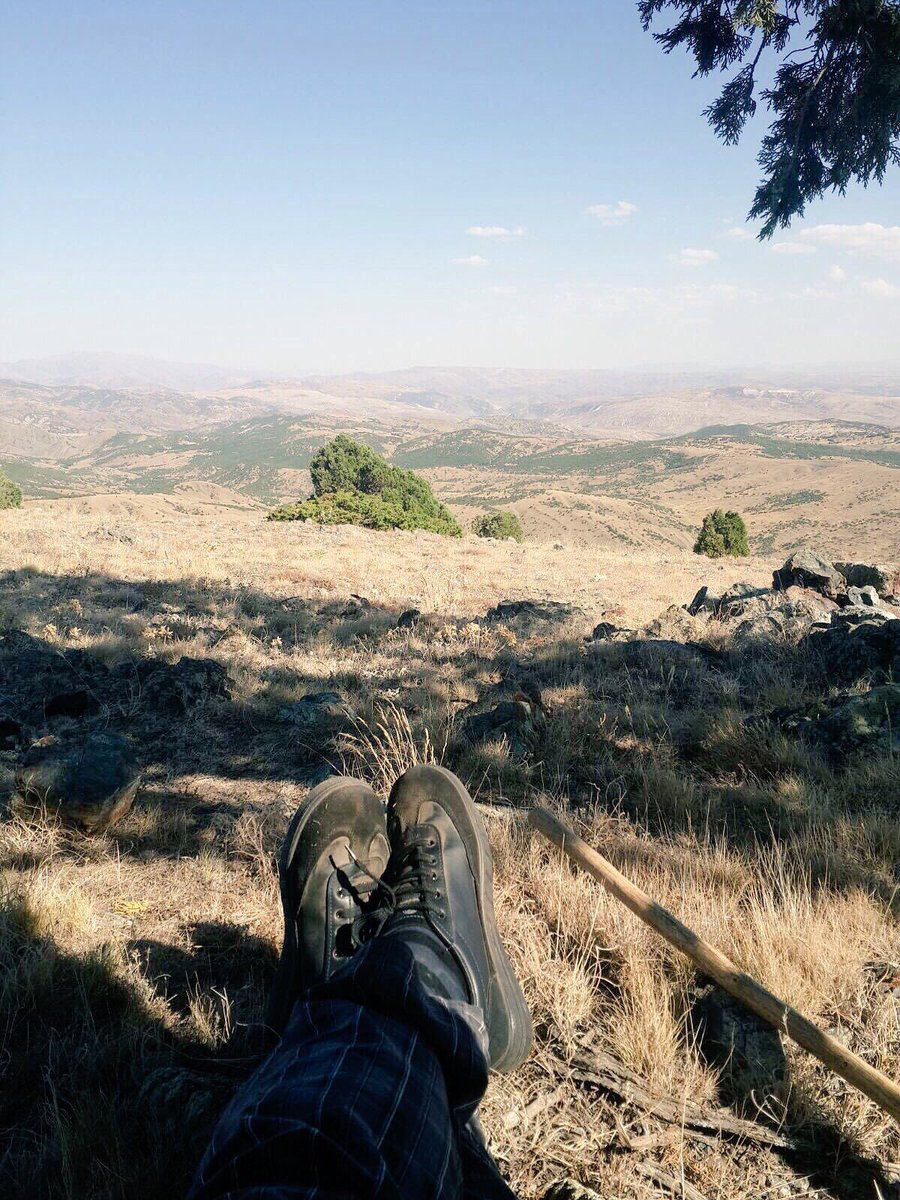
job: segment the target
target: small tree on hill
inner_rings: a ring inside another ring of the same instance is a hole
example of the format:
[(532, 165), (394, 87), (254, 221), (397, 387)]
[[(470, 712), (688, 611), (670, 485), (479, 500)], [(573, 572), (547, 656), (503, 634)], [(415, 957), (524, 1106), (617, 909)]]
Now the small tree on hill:
[(0, 510), (5, 509), (21, 507), (22, 501), (22, 494), (21, 489), (0, 470)]
[(741, 516), (736, 512), (717, 509), (705, 516), (693, 549), (695, 553), (704, 554), (712, 558), (728, 556), (747, 556), (749, 552), (747, 529)]
[(318, 450), (309, 465), (315, 496), (330, 495), (340, 492), (360, 492), (371, 495), (379, 493), (383, 488), (389, 468), (385, 462), (369, 447), (355, 441), (346, 435), (340, 434)]
[(480, 537), (504, 540), (511, 538), (520, 544), (524, 539), (524, 533), (520, 520), (512, 511), (499, 511), (491, 513), (487, 513), (474, 519), (471, 530)]

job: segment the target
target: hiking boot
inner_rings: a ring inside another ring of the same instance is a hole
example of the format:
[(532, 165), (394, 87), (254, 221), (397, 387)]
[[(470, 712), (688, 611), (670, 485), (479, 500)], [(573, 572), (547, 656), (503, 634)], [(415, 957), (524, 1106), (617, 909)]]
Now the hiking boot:
[(491, 1064), (496, 1070), (511, 1071), (528, 1056), (533, 1029), (526, 1001), (501, 942), (494, 915), (491, 854), (486, 833), (474, 803), (459, 778), (442, 767), (416, 766), (407, 771), (394, 785), (388, 807), (388, 829), (393, 853), (385, 881), (393, 895), (394, 912), (382, 929), (382, 937), (402, 937), (415, 956), (422, 981), (428, 990), (446, 999), (463, 1001), (482, 1010), (488, 1031)]
[(390, 858), (384, 807), (367, 784), (351, 778), (333, 777), (317, 785), (293, 815), (281, 849), (279, 871), (285, 929), (283, 949), (269, 1003), (267, 1025), (282, 1033), (298, 995), (330, 977), (378, 928), (386, 915), (380, 909), (383, 893), (379, 882)]

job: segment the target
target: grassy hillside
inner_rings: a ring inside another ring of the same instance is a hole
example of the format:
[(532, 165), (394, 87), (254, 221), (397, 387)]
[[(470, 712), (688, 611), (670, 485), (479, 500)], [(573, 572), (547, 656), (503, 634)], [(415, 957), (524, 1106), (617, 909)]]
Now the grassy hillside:
[[(898, 760), (886, 753), (833, 763), (771, 715), (827, 697), (832, 686), (791, 637), (742, 644), (728, 627), (661, 610), (689, 599), (701, 581), (721, 592), (736, 576), (764, 586), (774, 562), (707, 563), (684, 551), (617, 551), (270, 524), (253, 514), (174, 498), (46, 502), (0, 516), (0, 650), (10, 705), (42, 733), (47, 695), (87, 683), (102, 707), (92, 719), (131, 735), (145, 776), (135, 809), (107, 835), (94, 838), (8, 810), (0, 822), (3, 879), (0, 962), (6, 1069), (16, 1080), (0, 1102), (7, 1143), (0, 1169), (2, 1193), (152, 1200), (181, 1193), (213, 1120), (261, 1051), (259, 1022), (281, 932), (272, 856), (288, 815), (326, 762), (369, 779), (383, 796), (393, 775), (414, 759), (434, 755), (461, 773), (482, 805), (496, 855), (499, 919), (536, 1019), (536, 1052), (514, 1076), (492, 1080), (483, 1115), (493, 1150), (522, 1200), (538, 1200), (555, 1181), (576, 1176), (605, 1196), (655, 1196), (647, 1164), (714, 1200), (812, 1194), (843, 1199), (890, 1193), (890, 1164), (900, 1159), (899, 1131), (870, 1104), (788, 1046), (785, 1076), (760, 1093), (767, 1116), (743, 1109), (778, 1146), (730, 1139), (643, 1117), (578, 1076), (585, 1053), (611, 1052), (659, 1095), (711, 1106), (727, 1095), (726, 1082), (701, 1056), (689, 1017), (703, 982), (613, 900), (527, 833), (522, 810), (537, 802), (561, 811), (636, 881), (766, 982), (895, 1078), (900, 1071), (896, 999), (879, 964), (900, 962), (896, 892)], [(463, 734), (466, 716), (521, 692), (539, 699), (523, 754), (506, 737), (473, 746)], [(345, 697), (348, 723), (311, 732), (291, 722), (290, 704), (325, 688)], [(573, 605), (558, 621), (484, 620), (498, 600), (528, 597)], [(221, 687), (173, 709), (167, 685), (190, 670), (223, 680)], [(584, 640), (599, 619), (644, 632), (608, 642)], [(412, 606), (434, 615), (425, 626), (397, 629), (397, 614)], [(9, 793), (15, 755), (0, 755), (0, 779)], [(127, 685), (155, 671), (156, 688)]]

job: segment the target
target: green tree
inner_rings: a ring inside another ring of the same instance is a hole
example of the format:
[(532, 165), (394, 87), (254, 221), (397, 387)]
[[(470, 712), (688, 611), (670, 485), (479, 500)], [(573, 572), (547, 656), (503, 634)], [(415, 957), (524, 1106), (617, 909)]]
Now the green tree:
[(498, 511), (484, 514), (474, 519), (472, 523), (472, 531), (479, 537), (498, 539), (504, 539), (511, 538), (520, 544), (524, 539), (524, 531), (518, 516), (510, 511)]
[(20, 488), (0, 469), (0, 510), (22, 506), (22, 493)]
[(435, 497), (429, 483), (409, 471), (393, 467), (369, 448), (344, 435), (339, 435), (316, 453), (310, 467), (315, 494), (307, 500), (277, 508), (268, 515), (270, 520), (299, 520), (327, 524), (355, 524), (374, 529), (421, 529), (450, 536), (461, 536), (462, 530), (447, 508)]
[[(850, 182), (882, 181), (888, 166), (900, 164), (900, 2), (894, 0), (740, 0), (639, 0), (639, 10), (645, 30), (656, 18), (673, 10), (671, 25), (653, 35), (667, 53), (684, 46), (694, 57), (698, 76), (721, 70), (733, 72), (720, 94), (704, 112), (715, 132), (725, 143), (735, 143), (761, 102), (772, 118), (758, 157), (763, 173), (748, 218), (762, 220), (761, 239), (805, 212), (806, 204), (830, 189), (843, 194)], [(758, 73), (763, 62), (763, 76), (771, 81), (760, 90)]]
[(716, 509), (705, 516), (693, 549), (695, 553), (704, 554), (712, 558), (728, 556), (747, 556), (749, 552), (747, 529), (741, 516), (735, 512)]

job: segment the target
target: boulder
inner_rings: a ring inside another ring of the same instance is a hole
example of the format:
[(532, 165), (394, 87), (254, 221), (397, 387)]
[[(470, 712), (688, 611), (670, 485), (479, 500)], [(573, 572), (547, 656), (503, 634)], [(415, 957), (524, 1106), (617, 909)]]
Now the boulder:
[(762, 611), (746, 617), (734, 628), (733, 639), (736, 644), (745, 644), (749, 642), (770, 641), (784, 638), (788, 631), (788, 621), (784, 614), (777, 611)]
[(401, 613), (397, 622), (397, 628), (402, 629), (414, 628), (418, 623), (422, 614), (417, 608), (411, 608)]
[(299, 700), (282, 708), (279, 712), (279, 719), (302, 729), (314, 729), (318, 731), (338, 728), (346, 724), (349, 718), (350, 710), (346, 700), (338, 693), (330, 690), (306, 695)]
[(869, 587), (873, 588), (879, 597), (885, 597), (900, 592), (900, 572), (890, 567), (858, 563), (841, 562), (833, 564), (841, 573), (850, 587), (862, 589)]
[(697, 637), (703, 632), (704, 626), (703, 621), (677, 605), (672, 605), (643, 628), (641, 632), (644, 637), (652, 639), (666, 639), (687, 641)]
[(879, 594), (873, 586), (868, 585), (864, 587), (849, 586), (847, 590), (847, 596), (851, 606), (863, 606), (879, 608), (881, 604)]
[(787, 1064), (780, 1036), (777, 1031), (718, 987), (714, 987), (695, 1002), (690, 1013), (701, 1058), (718, 1071), (724, 1100), (740, 1104), (751, 1102), (756, 1108), (763, 1108), (768, 1097), (779, 1092), (787, 1074)]
[(882, 751), (895, 754), (900, 752), (900, 683), (886, 683), (862, 695), (854, 695), (841, 700), (815, 723), (811, 731), (815, 737), (831, 755), (844, 756), (861, 750)]
[(703, 585), (696, 593), (692, 600), (686, 607), (686, 611), (692, 616), (697, 616), (700, 612), (716, 613), (719, 603), (719, 597), (712, 593), (708, 585)]
[(505, 737), (509, 745), (510, 754), (515, 757), (523, 757), (530, 750), (537, 725), (543, 715), (538, 707), (526, 699), (517, 699), (501, 702), (489, 711), (473, 713), (465, 718), (461, 726), (461, 735), (474, 744), (498, 741)]
[(140, 773), (135, 764), (130, 743), (121, 735), (104, 731), (70, 738), (47, 737), (36, 743), (27, 751), (16, 776), (16, 788), (24, 804), (32, 808), (45, 807), (58, 813), (61, 818), (81, 826), (90, 832), (101, 832), (120, 819), (132, 806), (140, 781)]
[(577, 614), (579, 610), (566, 603), (555, 601), (524, 600), (503, 601), (488, 611), (485, 619), (489, 621), (506, 622), (514, 621), (564, 623)]
[(760, 588), (745, 582), (737, 582), (729, 587), (722, 595), (715, 610), (718, 615), (724, 619), (740, 616), (755, 608), (759, 608), (764, 600), (768, 595), (768, 589)]
[(598, 641), (605, 641), (616, 640), (620, 638), (629, 636), (631, 631), (623, 629), (608, 621), (601, 621), (594, 628), (589, 640)]
[(888, 678), (900, 679), (900, 620), (887, 614), (883, 609), (864, 608), (860, 609), (843, 609), (833, 615), (832, 622), (828, 628), (811, 630), (801, 642), (802, 648), (818, 660), (828, 681), (839, 686), (851, 684), (867, 676), (878, 683)]
[(812, 550), (804, 549), (792, 554), (780, 569), (773, 573), (773, 589), (784, 590), (793, 585), (810, 588), (832, 598), (842, 593), (846, 585), (844, 577), (833, 565)]
[(123, 663), (114, 669), (113, 676), (129, 685), (144, 707), (155, 709), (168, 716), (183, 716), (196, 706), (214, 698), (228, 698), (230, 694), (230, 681), (226, 668), (218, 661), (207, 659), (195, 659), (185, 656), (173, 665), (153, 660)]

